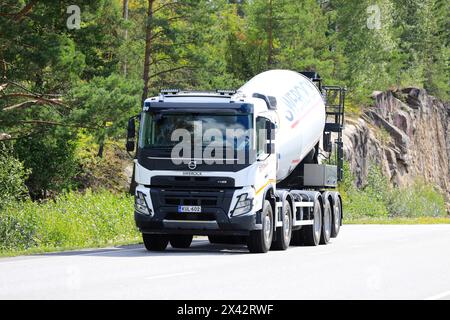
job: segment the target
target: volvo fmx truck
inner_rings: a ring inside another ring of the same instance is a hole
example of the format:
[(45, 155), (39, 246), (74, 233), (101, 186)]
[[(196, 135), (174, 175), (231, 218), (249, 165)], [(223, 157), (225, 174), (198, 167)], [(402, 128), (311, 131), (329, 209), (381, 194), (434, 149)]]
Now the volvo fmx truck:
[[(169, 243), (174, 248), (189, 248), (194, 235), (208, 236), (210, 243), (245, 243), (251, 253), (264, 253), (270, 250), (286, 250), (289, 246), (326, 244), (339, 233), (343, 215), (341, 195), (334, 190), (342, 177), (343, 151), (342, 141), (345, 89), (337, 86), (323, 86), (319, 75), (313, 71), (300, 73), (286, 70), (271, 70), (256, 76), (238, 90), (218, 90), (214, 92), (199, 92), (175, 90), (162, 90), (159, 96), (147, 99), (139, 116), (130, 119), (128, 125), (127, 151), (131, 152), (136, 149), (133, 182), (135, 186), (135, 221), (142, 235), (145, 246), (149, 251), (164, 251)], [(139, 131), (135, 133), (135, 120), (139, 119)]]

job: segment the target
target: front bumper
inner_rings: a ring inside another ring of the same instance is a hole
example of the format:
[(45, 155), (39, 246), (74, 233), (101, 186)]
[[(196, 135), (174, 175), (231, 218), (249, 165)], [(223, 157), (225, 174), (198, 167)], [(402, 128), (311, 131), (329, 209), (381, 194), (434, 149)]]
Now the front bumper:
[(244, 236), (248, 235), (250, 231), (258, 229), (258, 227), (255, 214), (245, 215), (237, 217), (223, 219), (219, 219), (202, 221), (201, 220), (169, 219), (162, 218), (160, 212), (155, 212), (155, 216), (151, 217), (135, 211), (135, 217), (136, 225), (142, 233), (165, 234), (181, 234), (204, 235), (237, 235)]
[[(194, 184), (189, 187), (182, 186), (170, 187), (152, 187), (138, 186), (137, 191), (145, 195), (147, 206), (150, 207), (151, 215), (145, 215), (138, 211), (135, 211), (135, 219), (137, 227), (144, 233), (167, 234), (220, 235), (248, 235), (249, 231), (256, 230), (261, 226), (257, 222), (257, 215), (253, 210), (246, 214), (233, 217), (230, 213), (236, 204), (238, 196), (243, 193), (251, 193), (252, 188), (211, 188), (199, 187)], [(202, 213), (178, 213), (178, 205), (193, 205), (202, 207)]]

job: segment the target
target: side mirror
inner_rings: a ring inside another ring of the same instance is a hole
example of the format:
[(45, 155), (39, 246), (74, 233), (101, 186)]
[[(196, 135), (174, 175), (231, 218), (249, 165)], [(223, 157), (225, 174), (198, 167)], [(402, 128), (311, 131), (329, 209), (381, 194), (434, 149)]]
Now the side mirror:
[(329, 132), (325, 132), (323, 136), (323, 148), (325, 152), (332, 152), (332, 146), (331, 137), (331, 133)]
[(136, 135), (135, 126), (135, 118), (133, 117), (128, 120), (127, 138), (126, 147), (127, 152), (133, 152), (135, 149), (135, 139)]

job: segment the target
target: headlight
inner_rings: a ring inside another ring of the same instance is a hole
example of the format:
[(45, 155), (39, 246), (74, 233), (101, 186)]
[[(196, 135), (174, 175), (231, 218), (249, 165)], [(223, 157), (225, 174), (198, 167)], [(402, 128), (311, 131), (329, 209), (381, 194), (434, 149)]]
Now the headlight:
[(141, 192), (138, 191), (136, 196), (135, 197), (135, 210), (142, 214), (149, 215), (151, 214), (151, 212), (148, 208), (145, 198), (145, 195)]
[(245, 214), (251, 211), (253, 203), (253, 199), (248, 198), (248, 194), (246, 193), (239, 196), (238, 199), (237, 203), (233, 211), (232, 215), (235, 216)]

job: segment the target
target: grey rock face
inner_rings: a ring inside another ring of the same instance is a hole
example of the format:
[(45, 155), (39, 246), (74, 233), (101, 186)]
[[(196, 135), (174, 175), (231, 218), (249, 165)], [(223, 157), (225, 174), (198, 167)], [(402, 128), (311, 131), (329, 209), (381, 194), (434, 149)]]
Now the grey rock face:
[(349, 161), (351, 170), (356, 177), (358, 186), (363, 186), (366, 182), (368, 170), (371, 163), (379, 164), (393, 186), (408, 186), (419, 177), (436, 186), (447, 195), (447, 200), (450, 200), (450, 106), (430, 95), (423, 89), (413, 88), (407, 88), (397, 91), (377, 92), (373, 94), (374, 104), (364, 112), (358, 120), (347, 119), (344, 135), (344, 145), (345, 157)]

